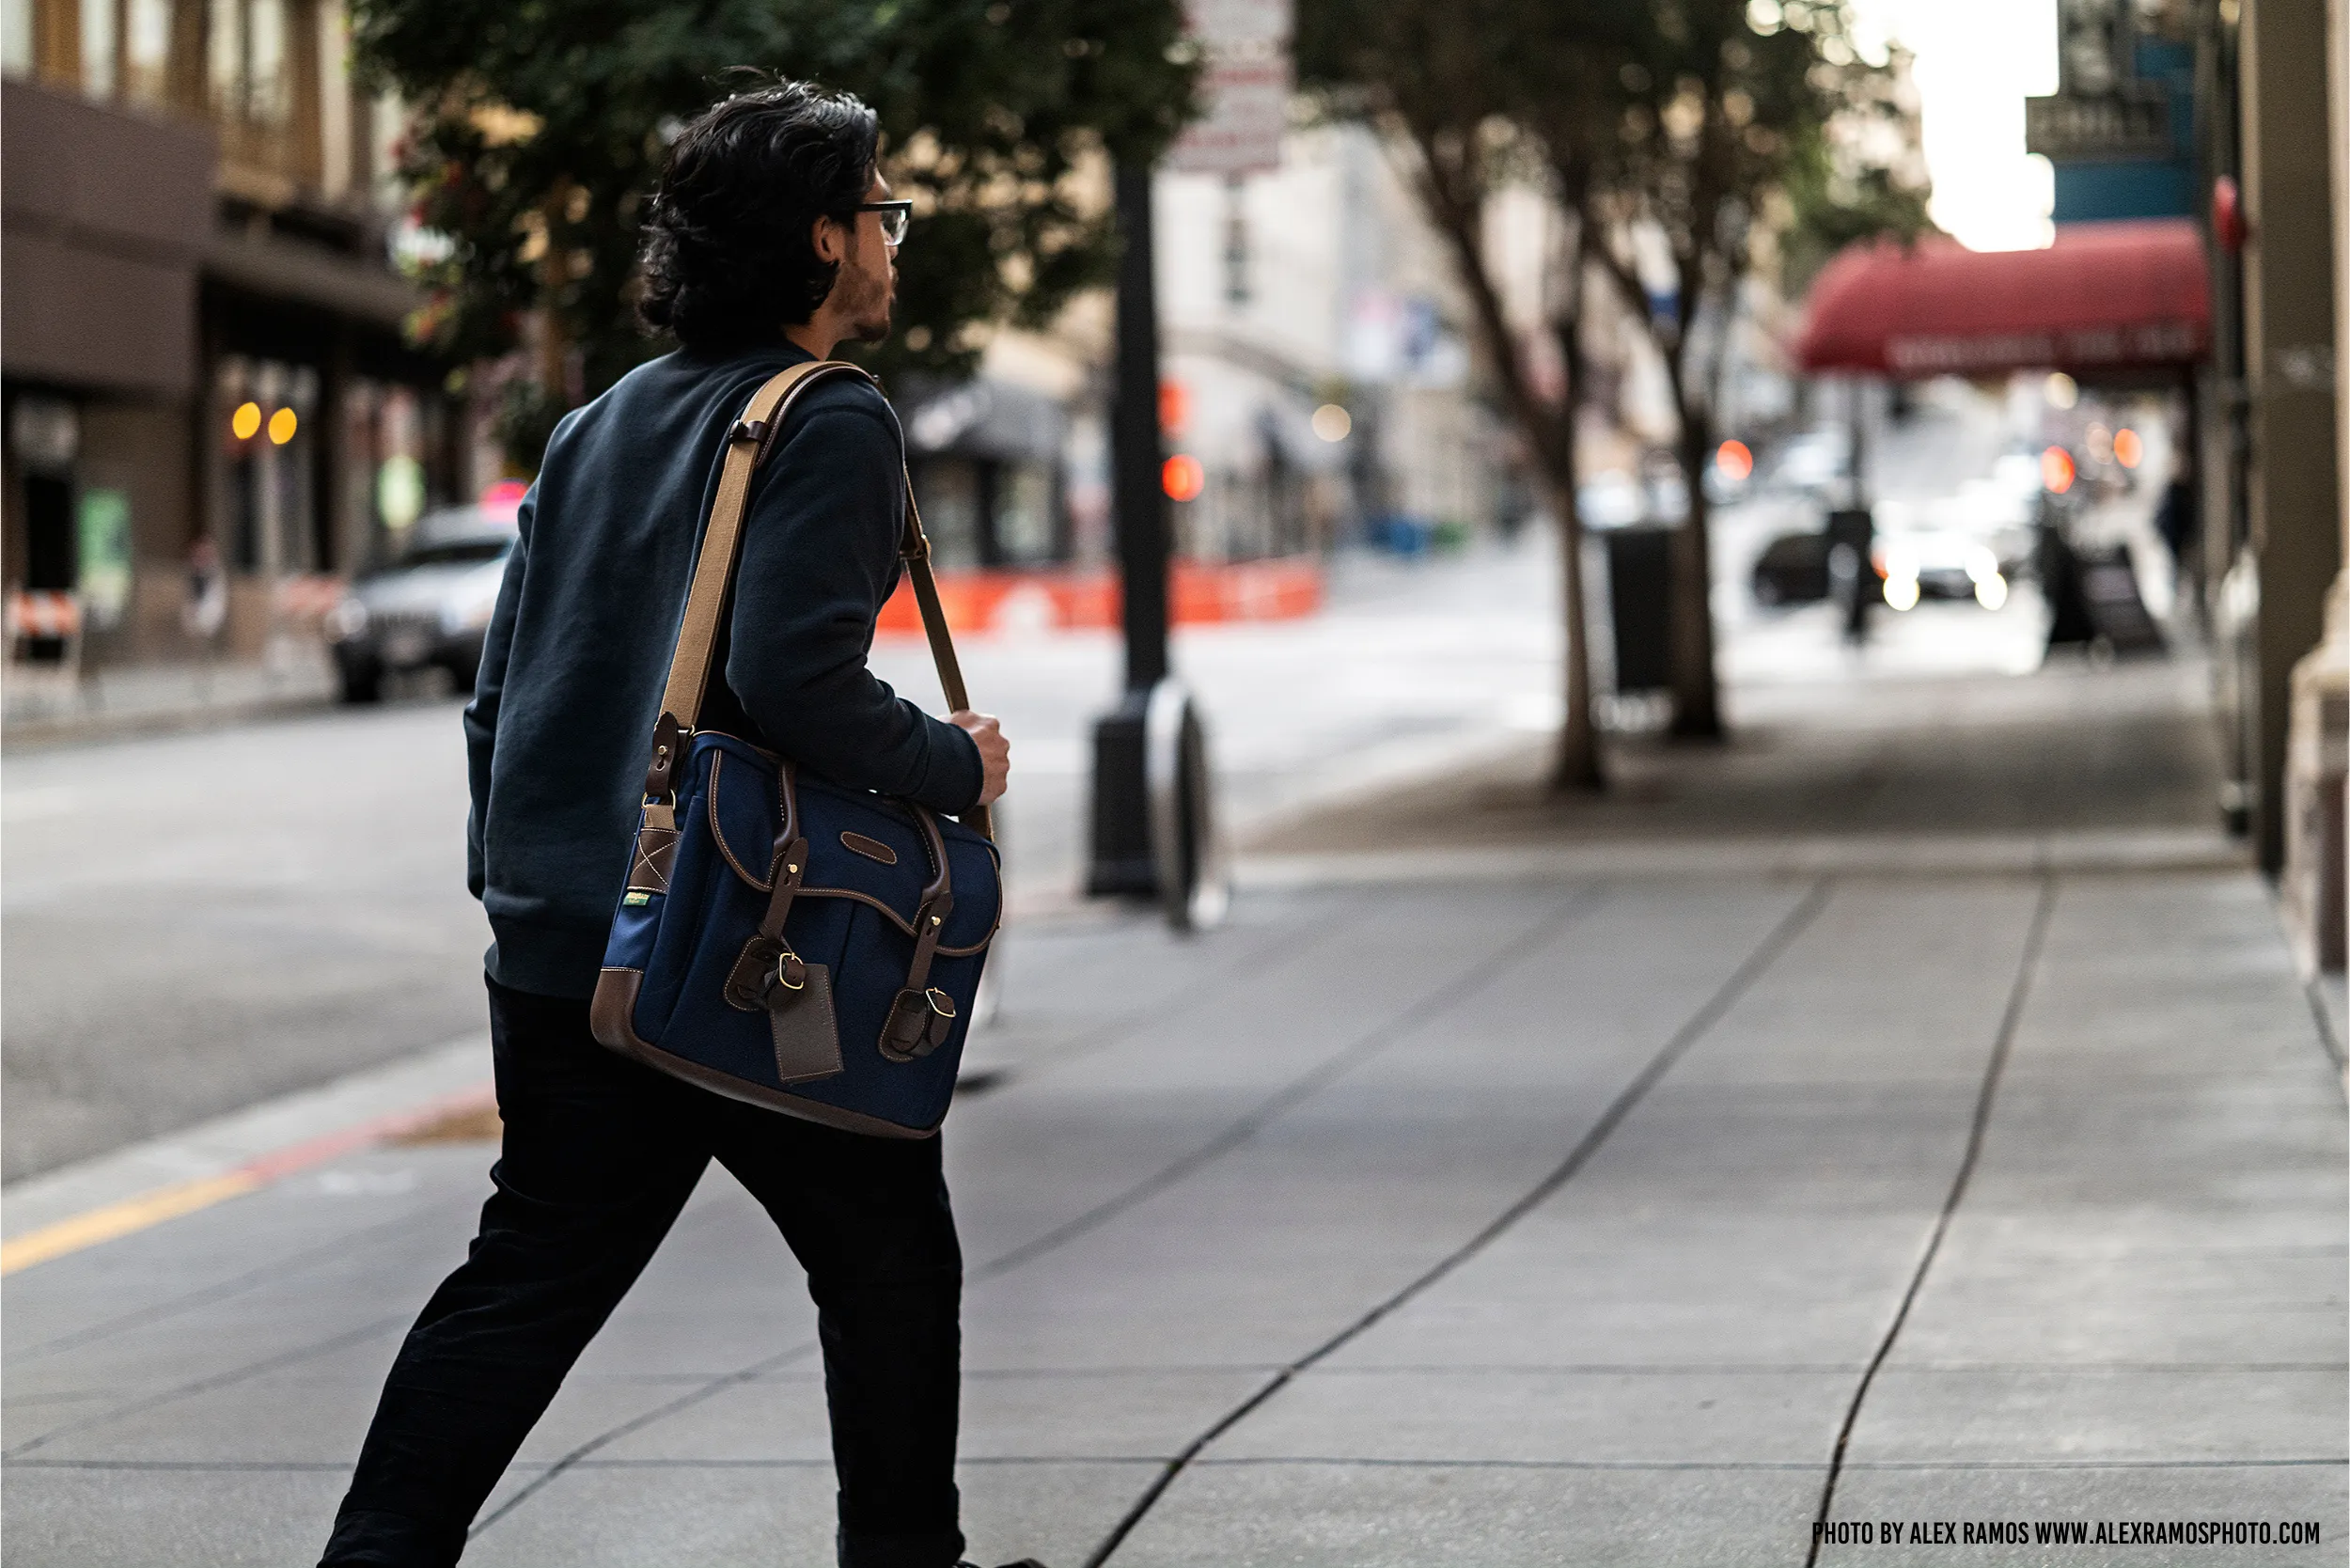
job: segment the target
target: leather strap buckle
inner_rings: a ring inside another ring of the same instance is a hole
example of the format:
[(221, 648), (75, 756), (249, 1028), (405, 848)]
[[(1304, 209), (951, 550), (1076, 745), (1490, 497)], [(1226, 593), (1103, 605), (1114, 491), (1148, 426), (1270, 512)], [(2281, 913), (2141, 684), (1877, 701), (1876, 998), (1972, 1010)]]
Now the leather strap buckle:
[(768, 428), (768, 420), (756, 420), (739, 419), (728, 429), (728, 439), (729, 444), (752, 443), (759, 444), (764, 440)]
[(646, 776), (643, 794), (650, 802), (674, 802), (676, 779), (690, 732), (671, 712), (663, 711), (656, 725), (653, 740), (652, 757)]

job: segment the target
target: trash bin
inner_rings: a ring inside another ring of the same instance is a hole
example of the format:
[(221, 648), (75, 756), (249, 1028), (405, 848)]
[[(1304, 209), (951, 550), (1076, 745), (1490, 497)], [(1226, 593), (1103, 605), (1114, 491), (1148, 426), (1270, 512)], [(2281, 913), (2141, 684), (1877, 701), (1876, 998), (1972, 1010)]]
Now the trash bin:
[(1606, 530), (1616, 693), (1622, 694), (1665, 690), (1670, 685), (1670, 528), (1653, 525), (1635, 525)]

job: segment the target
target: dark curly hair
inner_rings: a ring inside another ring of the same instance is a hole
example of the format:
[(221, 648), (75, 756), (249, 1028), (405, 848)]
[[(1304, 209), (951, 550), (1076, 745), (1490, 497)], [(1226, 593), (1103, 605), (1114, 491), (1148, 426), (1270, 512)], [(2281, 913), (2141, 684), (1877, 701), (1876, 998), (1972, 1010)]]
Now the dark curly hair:
[(774, 340), (783, 325), (805, 322), (829, 294), (838, 266), (816, 256), (810, 229), (820, 215), (851, 223), (869, 188), (877, 157), (879, 128), (875, 113), (854, 96), (780, 78), (774, 85), (728, 97), (689, 122), (674, 141), (648, 210), (641, 256), (644, 285), (637, 310), (645, 323), (699, 350)]

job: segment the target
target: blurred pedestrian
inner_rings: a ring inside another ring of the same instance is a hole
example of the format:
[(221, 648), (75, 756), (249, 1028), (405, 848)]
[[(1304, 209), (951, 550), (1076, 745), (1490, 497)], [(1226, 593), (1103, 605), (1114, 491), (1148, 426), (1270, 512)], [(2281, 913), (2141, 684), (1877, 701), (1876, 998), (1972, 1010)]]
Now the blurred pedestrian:
[(209, 645), (218, 636), (226, 622), (227, 612), (227, 588), (218, 549), (210, 537), (200, 537), (192, 544), (188, 553), (185, 593), (181, 607), (182, 633), (193, 641)]
[[(457, 1560), (477, 1511), (576, 1359), (648, 1262), (713, 1157), (766, 1208), (807, 1271), (819, 1319), (838, 1486), (838, 1558), (843, 1568), (954, 1568), (963, 1547), (955, 1483), (961, 1259), (936, 1138), (897, 1141), (841, 1131), (725, 1099), (609, 1053), (591, 1035), (588, 1006), (627, 864), (644, 754), (728, 429), (751, 392), (779, 370), (887, 334), (906, 212), (878, 174), (876, 116), (856, 99), (786, 82), (729, 98), (700, 116), (674, 142), (645, 227), (643, 316), (682, 344), (561, 421), (526, 498), (465, 725), (471, 761), (469, 877), (494, 931), (486, 966), (503, 1146), (471, 1253), (432, 1296), (397, 1356), (322, 1560), (337, 1565), (444, 1565)], [(895, 585), (903, 516), (902, 440), (887, 402), (861, 378), (832, 377), (798, 402), (755, 483), (731, 612), (701, 723), (757, 742), (833, 780), (960, 814), (1002, 793), (1010, 754), (995, 719), (966, 712), (937, 721), (873, 678), (865, 664), (877, 614)]]
[(2202, 548), (2200, 498), (2197, 493), (2192, 457), (2184, 443), (2173, 443), (2174, 455), (2171, 475), (2155, 510), (2154, 526), (2171, 557), (2178, 601), (2201, 604)]

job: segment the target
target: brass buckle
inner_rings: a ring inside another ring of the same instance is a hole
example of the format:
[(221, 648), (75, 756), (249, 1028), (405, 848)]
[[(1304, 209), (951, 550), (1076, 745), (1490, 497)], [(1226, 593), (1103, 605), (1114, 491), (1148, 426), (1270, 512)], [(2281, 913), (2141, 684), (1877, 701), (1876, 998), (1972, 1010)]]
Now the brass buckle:
[(934, 986), (926, 991), (925, 996), (936, 1017), (951, 1020), (956, 1016), (956, 1010), (952, 997)]
[[(776, 982), (787, 990), (797, 992), (804, 989), (806, 984), (806, 964), (788, 945), (784, 945), (776, 960)], [(799, 965), (801, 978), (796, 982), (790, 978), (790, 970), (792, 965)]]

